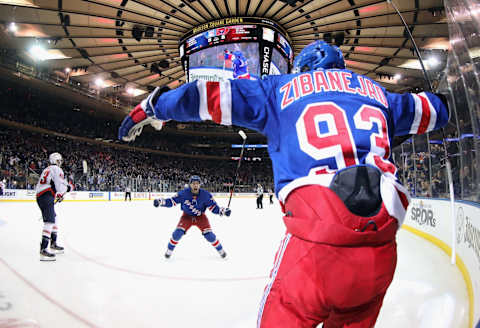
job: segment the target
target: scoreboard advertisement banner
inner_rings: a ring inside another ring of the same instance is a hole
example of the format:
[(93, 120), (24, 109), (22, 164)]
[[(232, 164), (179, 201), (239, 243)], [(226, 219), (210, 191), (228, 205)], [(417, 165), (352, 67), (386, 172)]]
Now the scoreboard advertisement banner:
[(213, 46), (222, 43), (227, 42), (250, 41), (254, 41), (258, 40), (257, 25), (237, 25), (235, 26), (230, 26), (222, 27), (210, 30), (190, 38), (186, 42), (186, 47), (185, 51), (188, 56), (193, 52), (200, 50), (209, 46)]
[(263, 18), (247, 17), (231, 17), (229, 18), (224, 18), (217, 20), (208, 22), (200, 25), (196, 27), (189, 31), (181, 38), (180, 43), (182, 43), (187, 39), (191, 37), (206, 31), (214, 29), (225, 26), (244, 25), (268, 26), (275, 30), (280, 32), (285, 35), (287, 35), (284, 29), (279, 25), (275, 22), (268, 19)]

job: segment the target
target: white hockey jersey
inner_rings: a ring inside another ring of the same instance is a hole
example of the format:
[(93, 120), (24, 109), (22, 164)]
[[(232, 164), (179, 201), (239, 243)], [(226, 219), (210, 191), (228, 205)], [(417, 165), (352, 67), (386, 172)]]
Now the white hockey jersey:
[(64, 194), (68, 190), (68, 184), (64, 178), (64, 172), (59, 166), (55, 165), (50, 165), (42, 171), (42, 173), (36, 186), (36, 196), (38, 197), (47, 192), (51, 192), (54, 197), (57, 193)]
[(264, 192), (263, 187), (259, 186), (258, 188), (257, 186), (256, 195), (258, 197), (262, 195), (263, 195)]

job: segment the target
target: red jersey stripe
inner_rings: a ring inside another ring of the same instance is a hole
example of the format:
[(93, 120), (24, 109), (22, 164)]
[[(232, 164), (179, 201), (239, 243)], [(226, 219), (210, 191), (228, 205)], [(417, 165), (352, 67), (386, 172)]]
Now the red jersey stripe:
[(221, 123), (222, 113), (220, 105), (220, 90), (219, 83), (217, 82), (208, 82), (206, 83), (207, 93), (207, 101), (208, 111), (211, 116), (213, 121), (218, 124), (220, 124)]
[(421, 101), (422, 105), (422, 115), (420, 124), (418, 130), (418, 134), (422, 134), (426, 132), (428, 128), (430, 121), (431, 112), (430, 111), (430, 107), (428, 101), (424, 96), (418, 95)]
[(46, 188), (48, 189), (43, 190), (36, 194), (36, 196), (37, 198), (44, 194), (45, 193), (49, 191), (50, 191), (53, 196), (55, 196), (55, 195), (52, 189), (50, 188)]

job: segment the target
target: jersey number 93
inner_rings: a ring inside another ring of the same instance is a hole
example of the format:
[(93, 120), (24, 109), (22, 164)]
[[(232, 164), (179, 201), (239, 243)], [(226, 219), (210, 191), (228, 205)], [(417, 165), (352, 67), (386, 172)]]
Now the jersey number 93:
[[(332, 167), (327, 164), (312, 169), (311, 173), (317, 174), (332, 173), (340, 169), (350, 166), (360, 164), (352, 129), (347, 119), (347, 114), (345, 110), (333, 102), (321, 102), (307, 105), (296, 123), (297, 135), (301, 150), (317, 161), (334, 158), (337, 167)], [(365, 163), (378, 167), (381, 171), (395, 175), (396, 168), (388, 159), (390, 155), (390, 144), (388, 136), (388, 128), (384, 114), (380, 109), (369, 105), (362, 105), (353, 117), (354, 124), (353, 129), (371, 131), (370, 138), (370, 149), (365, 159)], [(327, 126), (327, 132), (320, 130), (320, 123)], [(373, 131), (375, 122), (378, 131)]]

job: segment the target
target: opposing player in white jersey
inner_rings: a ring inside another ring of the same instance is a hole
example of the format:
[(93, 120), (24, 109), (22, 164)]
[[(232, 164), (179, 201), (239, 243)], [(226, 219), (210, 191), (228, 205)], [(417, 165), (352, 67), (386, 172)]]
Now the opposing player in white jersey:
[[(40, 247), (40, 261), (55, 261), (55, 253), (63, 253), (64, 248), (57, 244), (57, 237), (58, 228), (56, 222), (56, 214), (54, 208), (55, 203), (63, 200), (65, 193), (70, 191), (73, 187), (64, 179), (64, 173), (61, 167), (63, 161), (60, 153), (52, 153), (49, 157), (50, 165), (43, 170), (36, 187), (36, 201), (41, 211), (44, 224), (42, 232), (42, 239)], [(47, 251), (49, 244), (52, 252)]]
[(260, 80), (232, 80), (220, 82), (195, 81), (163, 94), (157, 89), (125, 118), (119, 130), (119, 138), (127, 141), (132, 140), (141, 132), (143, 125), (161, 120), (194, 121), (212, 120), (218, 124), (243, 126), (263, 133), (268, 138), (268, 148), (273, 168), (276, 194), (282, 205), (287, 233), (276, 256), (270, 282), (265, 289), (258, 317), (258, 327), (312, 328), (323, 322), (323, 328), (351, 327), (370, 328), (374, 326), (386, 292), (393, 278), (397, 257), (395, 236), (404, 219), (409, 200), (408, 193), (396, 178), (397, 171), (391, 156), (392, 141), (395, 136), (425, 133), (445, 126), (448, 121), (448, 111), (444, 97), (430, 93), (410, 94), (390, 93), (372, 79), (347, 70), (341, 50), (322, 41), (316, 41), (303, 49), (294, 62), (295, 74), (269, 76)]

